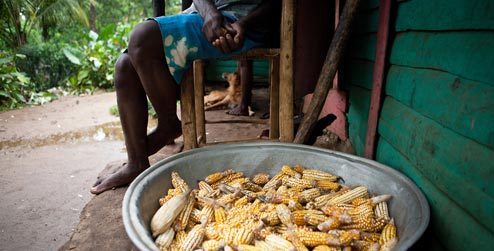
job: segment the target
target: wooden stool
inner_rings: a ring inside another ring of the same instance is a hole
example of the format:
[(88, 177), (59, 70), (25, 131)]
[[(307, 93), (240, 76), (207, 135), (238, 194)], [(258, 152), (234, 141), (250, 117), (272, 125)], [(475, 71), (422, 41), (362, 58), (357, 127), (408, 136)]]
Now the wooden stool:
[[(195, 60), (193, 65), (192, 70), (187, 71), (181, 84), (181, 114), (184, 144), (184, 149), (190, 149), (202, 146), (207, 145), (205, 125), (204, 98), (204, 64), (203, 60)], [(270, 131), (269, 140), (278, 140), (279, 136), (279, 48), (254, 48), (240, 55), (233, 56), (222, 60), (254, 60), (265, 59), (269, 61), (270, 101)]]

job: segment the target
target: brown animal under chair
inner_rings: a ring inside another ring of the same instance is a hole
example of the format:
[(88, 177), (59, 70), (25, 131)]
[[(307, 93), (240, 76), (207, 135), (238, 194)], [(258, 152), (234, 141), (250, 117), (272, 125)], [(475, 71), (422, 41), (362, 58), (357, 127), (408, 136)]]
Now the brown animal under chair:
[(227, 89), (223, 90), (214, 90), (204, 97), (204, 106), (205, 106), (204, 110), (210, 110), (214, 108), (228, 106), (226, 107), (232, 108), (240, 104), (241, 98), (242, 92), (241, 94), (240, 77), (237, 72), (226, 72), (222, 74), (223, 79), (227, 81), (229, 85)]

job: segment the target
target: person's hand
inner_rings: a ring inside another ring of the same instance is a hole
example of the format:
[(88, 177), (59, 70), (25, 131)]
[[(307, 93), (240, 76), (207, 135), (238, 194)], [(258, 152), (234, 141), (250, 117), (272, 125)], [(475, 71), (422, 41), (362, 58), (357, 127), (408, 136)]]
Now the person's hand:
[(230, 25), (227, 21), (224, 25), (223, 35), (221, 35), (212, 42), (213, 46), (214, 46), (223, 53), (226, 54), (239, 50), (243, 46), (244, 40), (244, 30), (241, 24), (238, 21)]
[(221, 14), (217, 13), (219, 14), (215, 14), (207, 15), (207, 16), (204, 20), (204, 24), (202, 28), (202, 31), (207, 40), (212, 43), (217, 39), (222, 36), (226, 36), (226, 34), (231, 33), (229, 34), (234, 34), (236, 33), (234, 29), (232, 27)]

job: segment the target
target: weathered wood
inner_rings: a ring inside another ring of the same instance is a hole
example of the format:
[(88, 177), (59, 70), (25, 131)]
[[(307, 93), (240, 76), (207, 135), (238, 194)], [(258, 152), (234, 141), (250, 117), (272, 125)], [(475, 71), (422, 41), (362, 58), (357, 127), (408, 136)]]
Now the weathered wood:
[(307, 112), (304, 116), (299, 129), (293, 142), (300, 144), (304, 143), (308, 138), (319, 116), (327, 96), (336, 72), (350, 36), (350, 28), (355, 18), (360, 0), (348, 0), (345, 4), (341, 18), (331, 43), (320, 75), (316, 85), (312, 99)]
[(486, 31), (473, 31), (469, 32), (411, 32), (401, 33), (397, 35), (392, 48), (390, 60), (391, 64), (395, 64), (420, 68), (440, 69), (444, 71), (449, 72), (463, 78), (470, 79), (489, 84), (494, 86), (494, 74), (492, 74), (492, 67), (494, 64), (494, 32)]
[(420, 69), (397, 66), (392, 66), (388, 73), (386, 89), (386, 93), (401, 102), (412, 108), (421, 114), (434, 120), (448, 128), (462, 135), (494, 149), (494, 98), (494, 87), (486, 84), (466, 79), (463, 79), (451, 74), (439, 71), (426, 69)]
[(280, 97), (281, 99), (280, 92), (280, 59), (281, 58), (277, 57), (270, 60), (270, 66), (269, 64), (270, 74), (270, 124), (269, 139), (275, 139), (279, 140), (280, 136)]
[[(407, 161), (408, 155), (405, 157), (400, 149), (393, 148), (389, 143), (384, 140), (380, 140), (377, 153), (376, 159), (380, 162), (390, 166), (402, 172), (414, 181), (417, 185), (424, 193), (429, 203), (431, 211), (431, 220), (430, 224), (434, 231), (434, 233), (447, 250), (490, 250), (494, 243), (494, 234), (480, 224), (478, 221), (461, 208), (466, 202), (457, 204), (448, 196), (435, 186), (436, 181), (423, 175), (420, 170), (416, 169), (414, 164)], [(492, 225), (492, 221), (483, 218), (482, 223)]]
[(282, 7), (281, 31), (280, 50), (280, 92), (279, 96), (280, 104), (279, 112), (280, 116), (280, 142), (292, 142), (294, 133), (293, 116), (293, 53), (294, 39), (295, 11), (294, 4), (295, 0), (282, 0)]
[(181, 102), (180, 100), (181, 118), (182, 130), (184, 141), (184, 150), (188, 150), (190, 149), (197, 148), (197, 138), (195, 120), (196, 122), (195, 115), (194, 86), (193, 73), (192, 67), (186, 71), (183, 77), (180, 85), (181, 87)]
[(494, 232), (494, 225), (489, 223), (494, 222), (494, 175), (494, 167), (491, 163), (494, 152), (486, 147), (457, 134), (450, 130), (419, 114), (391, 98), (386, 98), (383, 107), (379, 124), (379, 131), (381, 138), (389, 142), (399, 151), (406, 154), (411, 164), (425, 176), (434, 182), (437, 187), (460, 205), (484, 226)]
[(165, 14), (165, 0), (152, 0), (153, 10), (153, 16), (155, 17), (164, 16)]
[(485, 29), (494, 29), (494, 3), (490, 0), (437, 0), (433, 1), (427, 0), (415, 0), (400, 3), (398, 7), (398, 16), (396, 26), (396, 31), (419, 30), (427, 30), (454, 31), (464, 29), (478, 30)]
[(196, 130), (197, 136), (200, 137), (200, 141), (204, 141), (198, 143), (200, 144), (207, 141), (206, 134), (205, 124), (204, 97), (204, 60), (195, 60), (193, 63), (194, 85), (195, 112)]
[(379, 15), (379, 20), (376, 45), (376, 51), (371, 94), (371, 100), (366, 133), (365, 156), (370, 159), (374, 159), (376, 144), (376, 137), (379, 114), (381, 106), (381, 102), (385, 69), (385, 60), (386, 60), (390, 23), (391, 0), (380, 0)]

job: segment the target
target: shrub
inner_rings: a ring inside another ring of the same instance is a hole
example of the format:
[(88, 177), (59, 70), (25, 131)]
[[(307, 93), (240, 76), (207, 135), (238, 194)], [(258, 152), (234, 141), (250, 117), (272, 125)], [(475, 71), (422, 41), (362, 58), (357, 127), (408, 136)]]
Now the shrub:
[(26, 97), (26, 90), (30, 80), (25, 73), (18, 71), (15, 64), (15, 59), (25, 57), (24, 55), (18, 54), (14, 55), (10, 55), (6, 52), (0, 50), (0, 110), (19, 108), (23, 104), (27, 102)]

